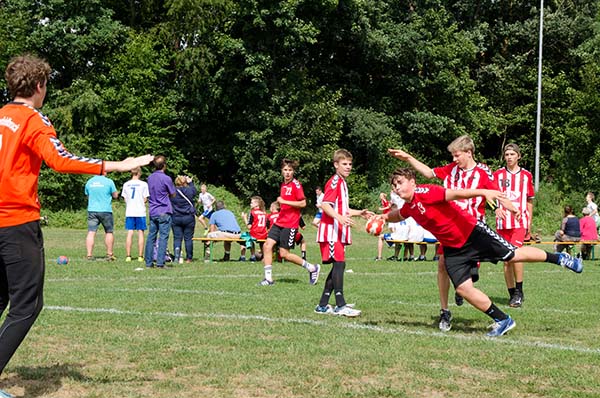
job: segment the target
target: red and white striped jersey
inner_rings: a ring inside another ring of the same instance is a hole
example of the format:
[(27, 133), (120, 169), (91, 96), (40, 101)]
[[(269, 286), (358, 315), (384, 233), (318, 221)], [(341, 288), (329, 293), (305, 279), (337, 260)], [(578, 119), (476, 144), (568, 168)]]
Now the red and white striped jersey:
[[(464, 170), (460, 168), (456, 163), (451, 163), (445, 166), (433, 168), (434, 175), (438, 178), (443, 180), (443, 184), (445, 188), (454, 190), (471, 189), (493, 189), (497, 190), (498, 188), (491, 170), (484, 164), (478, 163), (472, 169)], [(472, 198), (454, 201), (457, 205), (468, 213), (483, 221), (485, 217), (485, 206), (486, 202), (485, 197), (480, 196)]]
[[(504, 211), (508, 214), (504, 220), (496, 218), (496, 225), (497, 229), (504, 229), (523, 228), (527, 229), (530, 225), (532, 216), (527, 209), (527, 202), (534, 197), (533, 179), (530, 172), (522, 168), (513, 173), (504, 167), (494, 172), (494, 176), (498, 184), (500, 191), (504, 192), (511, 201), (515, 207), (521, 211), (521, 221), (515, 220), (514, 213)], [(501, 204), (500, 208), (505, 209)]]
[[(324, 194), (323, 203), (327, 203), (331, 205), (336, 213), (342, 215), (350, 215), (348, 187), (345, 180), (336, 173), (328, 181), (324, 187)], [(335, 219), (323, 212), (322, 218), (318, 228), (317, 237), (317, 242), (334, 242), (338, 241), (346, 245), (352, 244), (351, 235), (351, 230), (350, 226), (341, 224)]]

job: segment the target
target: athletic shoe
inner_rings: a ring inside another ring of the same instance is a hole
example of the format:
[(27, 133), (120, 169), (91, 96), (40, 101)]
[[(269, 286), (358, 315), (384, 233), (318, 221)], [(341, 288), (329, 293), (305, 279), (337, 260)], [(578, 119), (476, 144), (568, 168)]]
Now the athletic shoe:
[(426, 257), (424, 255), (420, 255), (416, 260), (417, 261), (426, 261)]
[(462, 306), (464, 303), (464, 298), (460, 295), (457, 293), (455, 293), (455, 304), (458, 306)]
[(263, 279), (262, 281), (258, 283), (258, 286), (270, 286), (274, 285), (274, 281), (270, 281), (266, 279)]
[(350, 307), (348, 305), (344, 305), (346, 306), (340, 307), (336, 306), (333, 311), (334, 315), (349, 317), (357, 317), (361, 315), (361, 311)]
[(246, 260), (245, 256), (240, 256), (238, 261), (243, 262), (247, 261)]
[(377, 257), (373, 260), (376, 261), (382, 261), (382, 258), (381, 257)]
[(335, 312), (334, 311), (331, 305), (327, 304), (329, 305), (323, 306), (317, 305), (314, 310), (315, 313), (320, 314), (327, 315), (331, 315)]
[(447, 332), (451, 330), (451, 325), (452, 315), (450, 311), (448, 310), (442, 310), (444, 309), (440, 310), (439, 329), (444, 332)]
[(316, 285), (318, 281), (320, 273), (321, 267), (319, 264), (315, 264), (315, 271), (311, 272), (309, 272), (309, 281), (310, 285)]
[(386, 259), (389, 261), (396, 261), (399, 259), (395, 256), (392, 256)]
[(85, 258), (89, 261), (95, 261), (95, 257), (93, 256), (88, 256)]
[(435, 255), (432, 259), (432, 261), (438, 261), (439, 260), (439, 256)]
[(569, 269), (577, 273), (581, 273), (583, 270), (583, 263), (581, 259), (572, 257), (572, 256), (567, 253), (559, 253), (559, 265), (560, 265)]
[(256, 256), (254, 255), (253, 254), (250, 258), (251, 263), (252, 262), (256, 262), (257, 260)]
[(3, 390), (0, 390), (0, 398), (14, 398), (14, 396)]
[(125, 262), (131, 262), (132, 260), (131, 256), (127, 256), (125, 260)]
[(115, 261), (118, 259), (112, 254), (107, 254), (106, 259), (106, 261), (112, 262), (110, 261)]
[(509, 316), (505, 319), (500, 321), (495, 322), (492, 326), (492, 330), (486, 334), (489, 337), (498, 337), (503, 335), (516, 326), (516, 322)]
[(523, 300), (524, 299), (523, 294), (520, 290), (515, 290), (515, 292), (510, 299), (509, 306), (513, 308), (518, 308), (522, 306)]
[(144, 262), (144, 258), (140, 256), (141, 257), (138, 257), (137, 261), (140, 262)]

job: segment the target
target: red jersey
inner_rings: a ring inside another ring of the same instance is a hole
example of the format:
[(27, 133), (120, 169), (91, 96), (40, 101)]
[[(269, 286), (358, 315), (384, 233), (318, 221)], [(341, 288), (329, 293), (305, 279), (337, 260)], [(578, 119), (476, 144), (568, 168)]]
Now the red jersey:
[(384, 209), (382, 213), (385, 214), (389, 213), (391, 209), (390, 208), (390, 203), (389, 201), (385, 199), (381, 199), (381, 207)]
[(279, 216), (279, 212), (274, 212), (269, 214), (268, 215), (268, 228), (270, 229), (276, 222)]
[[(280, 209), (279, 216), (275, 223), (277, 226), (284, 228), (298, 228), (301, 215), (301, 208), (295, 207), (285, 204), (280, 204)], [(300, 182), (293, 178), (289, 183), (282, 183), (280, 191), (280, 197), (285, 200), (292, 201), (301, 201), (305, 199), (303, 188)]]
[[(331, 205), (334, 211), (338, 214), (346, 216), (350, 214), (348, 189), (346, 182), (340, 175), (336, 174), (328, 180), (324, 188), (324, 194), (323, 203), (327, 203)], [(323, 212), (321, 220), (318, 227), (317, 238), (317, 242), (340, 242), (349, 246), (352, 242), (351, 235), (351, 229), (349, 225), (342, 225), (335, 219)]]
[(513, 213), (508, 211), (501, 205), (499, 207), (505, 211), (506, 217), (504, 220), (497, 217), (496, 222), (497, 229), (508, 229), (523, 228), (527, 229), (530, 225), (532, 216), (527, 209), (527, 202), (534, 197), (533, 179), (531, 173), (523, 168), (519, 168), (517, 172), (513, 173), (504, 167), (494, 172), (494, 176), (500, 191), (504, 192), (511, 201), (514, 206), (521, 212), (521, 219), (517, 221)]
[(251, 209), (248, 220), (249, 232), (251, 236), (257, 239), (266, 239), (267, 235), (267, 213), (259, 208), (254, 208), (256, 209)]
[(11, 102), (0, 109), (0, 227), (6, 227), (19, 225), (40, 219), (40, 205), (37, 191), (40, 168), (43, 160), (50, 168), (61, 172), (88, 174), (101, 174), (103, 170), (103, 160), (78, 157), (68, 152), (57, 138), (56, 133), (49, 119), (36, 109), (26, 104)]
[[(491, 170), (485, 165), (478, 162), (472, 169), (466, 170), (461, 169), (456, 163), (451, 163), (445, 166), (433, 168), (433, 171), (435, 176), (443, 180), (443, 184), (445, 188), (454, 190), (469, 189), (490, 189), (499, 190)], [(480, 196), (469, 199), (457, 200), (454, 202), (461, 208), (478, 219), (484, 220), (485, 216), (485, 206), (486, 202), (484, 197)]]
[(424, 184), (416, 187), (412, 200), (404, 204), (400, 210), (400, 214), (405, 218), (412, 217), (426, 230), (432, 233), (444, 247), (460, 248), (465, 244), (472, 232), (476, 224), (477, 220), (475, 217), (463, 210), (453, 201), (449, 202), (445, 200), (446, 189), (438, 185)]

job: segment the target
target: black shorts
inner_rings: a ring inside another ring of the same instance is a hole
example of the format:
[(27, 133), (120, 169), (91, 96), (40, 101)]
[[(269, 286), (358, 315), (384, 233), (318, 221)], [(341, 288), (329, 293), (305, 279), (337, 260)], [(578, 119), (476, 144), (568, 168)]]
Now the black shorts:
[(271, 239), (275, 241), (277, 246), (280, 248), (289, 250), (294, 248), (296, 235), (298, 232), (298, 228), (283, 228), (277, 225), (273, 225), (270, 229), (268, 233), (268, 239)]
[(467, 280), (471, 278), (471, 268), (476, 266), (477, 262), (489, 262), (508, 261), (514, 257), (515, 253), (516, 247), (502, 238), (482, 221), (478, 221), (467, 241), (461, 248), (455, 248), (443, 246), (446, 268), (449, 276), (455, 288)]

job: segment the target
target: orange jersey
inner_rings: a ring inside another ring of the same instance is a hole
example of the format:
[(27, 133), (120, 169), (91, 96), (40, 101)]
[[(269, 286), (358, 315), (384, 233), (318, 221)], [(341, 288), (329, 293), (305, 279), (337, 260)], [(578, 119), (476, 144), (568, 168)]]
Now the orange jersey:
[(19, 225), (40, 219), (40, 205), (37, 191), (40, 168), (43, 160), (50, 168), (60, 172), (86, 174), (101, 174), (103, 170), (103, 161), (99, 159), (84, 158), (76, 156), (68, 152), (57, 138), (56, 133), (49, 119), (40, 112), (27, 104), (11, 102), (0, 109), (0, 227), (6, 227)]

